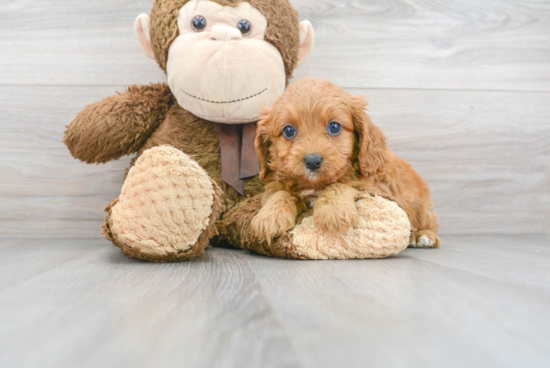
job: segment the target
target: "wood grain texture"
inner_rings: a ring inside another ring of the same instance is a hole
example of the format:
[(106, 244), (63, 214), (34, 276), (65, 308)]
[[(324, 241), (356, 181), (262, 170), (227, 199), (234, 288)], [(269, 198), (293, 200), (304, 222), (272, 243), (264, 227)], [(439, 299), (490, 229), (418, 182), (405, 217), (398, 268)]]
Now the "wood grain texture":
[(62, 142), (64, 129), (84, 106), (115, 93), (115, 87), (0, 87), (0, 163), (0, 195), (0, 235), (5, 236), (66, 236), (99, 237), (103, 207), (119, 195), (125, 171), (129, 165), (129, 157), (104, 165), (86, 165), (72, 158), (69, 151)]
[(429, 184), (439, 218), (442, 234), (550, 233), (550, 110), (550, 95), (543, 93), (482, 92), (464, 91), (410, 91), (382, 90), (374, 91), (352, 90), (351, 93), (364, 92), (370, 97), (373, 121), (387, 134), (390, 148), (409, 162)]
[[(444, 234), (550, 233), (550, 74), (550, 1), (449, 0), (292, 0), (302, 16), (313, 21), (317, 37), (316, 48), (309, 61), (296, 73), (296, 77), (308, 76), (326, 78), (345, 87), (352, 93), (365, 93), (370, 97), (373, 119), (388, 135), (392, 149), (409, 161), (430, 184)], [(155, 63), (142, 54), (134, 37), (132, 24), (137, 14), (149, 11), (153, 0), (46, 1), (0, 1), (0, 232), (0, 236), (23, 237), (99, 237), (104, 205), (117, 196), (130, 158), (100, 166), (89, 166), (72, 159), (61, 141), (64, 128), (85, 105), (101, 99), (130, 84), (164, 80), (165, 76)]]
[[(391, 149), (411, 163), (430, 185), (443, 234), (550, 233), (550, 105), (544, 103), (550, 99), (549, 93), (394, 90), (373, 90), (351, 89), (352, 94), (365, 94), (370, 98), (372, 119), (387, 133)], [(62, 142), (64, 128), (83, 106), (114, 93), (117, 87), (0, 87), (0, 115), (6, 118), (0, 121), (0, 197), (0, 235), (19, 237), (98, 237), (103, 218), (103, 207), (119, 194), (129, 158), (104, 165), (86, 165), (72, 158)]]
[(296, 2), (303, 18), (312, 20), (318, 41), (309, 63), (295, 75), (299, 77), (309, 75), (326, 78), (342, 86), (360, 88), (414, 88), (484, 90), (517, 90), (550, 91), (550, 3), (545, 1), (453, 0), (309, 0)]
[(133, 30), (134, 19), (141, 13), (149, 13), (153, 0), (130, 1), (126, 0), (104, 0), (92, 1), (78, 0), (69, 2), (62, 0), (22, 0), (20, 1), (0, 1), (0, 35), (2, 39), (2, 46), (0, 50), (0, 85), (124, 85), (162, 80), (165, 76), (155, 62), (147, 58), (141, 51)]
[(167, 367), (309, 367), (313, 368), (336, 367), (450, 367), (525, 367), (536, 368), (550, 366), (550, 244), (547, 236), (446, 236), (446, 247), (436, 250), (409, 249), (397, 256), (384, 260), (307, 262), (272, 259), (227, 249), (209, 249), (205, 256), (190, 262), (174, 264), (153, 264), (126, 258), (106, 241), (65, 239), (31, 240), (22, 239), (0, 240), (0, 367)]
[[(508, 0), (292, 0), (304, 19), (311, 20), (316, 30), (316, 47), (309, 61), (296, 73), (297, 77), (310, 76), (327, 78), (340, 85), (351, 88), (417, 88), (550, 91), (550, 3), (545, 1)], [(165, 78), (157, 65), (142, 54), (133, 34), (133, 22), (138, 13), (149, 12), (153, 0), (108, 0), (94, 1), (74, 0), (69, 3), (62, 0), (0, 1), (0, 34), (2, 41), (0, 52), (0, 84), (54, 85), (124, 85), (161, 80)]]
[[(62, 142), (64, 128), (83, 107), (131, 84), (166, 80), (158, 66), (142, 54), (132, 32), (135, 16), (149, 10), (153, 0), (4, 0), (0, 0), (0, 307), (0, 367), (240, 367), (413, 367), (549, 367), (550, 363), (550, 245), (547, 235), (511, 235), (521, 233), (550, 233), (550, 1), (529, 0), (292, 0), (304, 19), (312, 20), (318, 38), (311, 59), (294, 75), (329, 79), (356, 94), (364, 93), (370, 98), (372, 119), (386, 132), (392, 149), (412, 164), (431, 186), (445, 246), (438, 250), (409, 249), (392, 259), (370, 261), (297, 262), (259, 257), (235, 250), (212, 249), (194, 262), (160, 265), (128, 259), (105, 240), (52, 238), (99, 238), (104, 205), (118, 196), (130, 157), (104, 165), (86, 165), (73, 159)], [(507, 234), (499, 236), (469, 236), (469, 234)]]

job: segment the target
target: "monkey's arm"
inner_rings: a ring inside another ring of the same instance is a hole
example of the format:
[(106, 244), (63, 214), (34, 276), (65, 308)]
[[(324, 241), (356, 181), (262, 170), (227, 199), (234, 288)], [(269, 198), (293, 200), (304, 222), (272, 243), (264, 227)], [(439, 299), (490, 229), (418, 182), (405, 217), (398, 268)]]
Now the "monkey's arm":
[(166, 113), (175, 101), (169, 87), (163, 83), (146, 86), (131, 86), (124, 92), (87, 106), (84, 110), (80, 112), (64, 133), (64, 141), (73, 156), (78, 159), (87, 163), (104, 163), (138, 151), (147, 139), (163, 120)]

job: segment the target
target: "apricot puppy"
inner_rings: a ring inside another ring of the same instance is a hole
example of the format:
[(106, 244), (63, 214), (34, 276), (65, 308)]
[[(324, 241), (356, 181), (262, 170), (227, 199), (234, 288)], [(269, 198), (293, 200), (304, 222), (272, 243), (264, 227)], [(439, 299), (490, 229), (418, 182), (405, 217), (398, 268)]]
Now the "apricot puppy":
[(252, 228), (258, 238), (267, 241), (294, 228), (297, 215), (308, 208), (313, 208), (314, 224), (324, 231), (332, 233), (346, 231), (356, 223), (358, 215), (355, 199), (362, 193), (377, 195), (396, 201), (408, 214), (414, 230), (409, 246), (428, 247), (439, 247), (441, 242), (437, 234), (438, 226), (428, 187), (409, 164), (388, 150), (384, 134), (373, 123), (364, 110), (368, 104), (364, 96), (353, 96), (341, 88), (327, 81), (302, 79), (291, 86), (270, 109), (263, 108), (257, 132), (256, 148), (261, 164), (260, 178), (267, 182), (262, 208), (252, 222)]

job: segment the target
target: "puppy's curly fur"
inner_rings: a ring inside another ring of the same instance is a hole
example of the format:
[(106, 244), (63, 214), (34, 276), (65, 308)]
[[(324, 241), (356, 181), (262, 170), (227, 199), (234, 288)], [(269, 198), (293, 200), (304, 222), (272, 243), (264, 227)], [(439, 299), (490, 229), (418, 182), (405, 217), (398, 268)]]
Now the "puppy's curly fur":
[[(376, 194), (395, 201), (408, 213), (414, 232), (411, 238), (411, 246), (440, 247), (441, 241), (437, 235), (438, 226), (428, 186), (409, 164), (387, 149), (385, 136), (364, 111), (368, 104), (364, 96), (352, 96), (341, 88), (327, 81), (303, 79), (290, 87), (270, 109), (262, 109), (255, 146), (261, 161), (261, 179), (267, 182), (262, 208), (252, 222), (252, 228), (259, 239), (268, 240), (293, 228), (297, 214), (313, 206), (314, 223), (322, 230), (333, 233), (345, 231), (355, 224), (357, 217), (356, 198), (362, 193)], [(305, 159), (313, 155), (323, 158), (319, 168), (307, 167)], [(334, 122), (342, 128), (338, 134), (331, 134), (328, 126)], [(284, 136), (284, 129), (290, 126), (294, 129), (295, 136), (290, 138)]]

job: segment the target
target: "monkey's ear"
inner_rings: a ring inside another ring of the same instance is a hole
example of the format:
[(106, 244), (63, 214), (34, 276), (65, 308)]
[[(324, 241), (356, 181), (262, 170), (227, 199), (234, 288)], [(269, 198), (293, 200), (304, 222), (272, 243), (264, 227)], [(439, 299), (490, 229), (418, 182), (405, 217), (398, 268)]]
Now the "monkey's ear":
[(306, 20), (300, 22), (299, 26), (300, 40), (300, 47), (298, 53), (298, 66), (302, 65), (307, 59), (311, 53), (313, 49), (315, 41), (315, 37), (313, 28), (310, 22)]
[(145, 14), (140, 14), (137, 18), (134, 25), (134, 29), (139, 43), (143, 52), (150, 58), (154, 60), (155, 58), (151, 42), (150, 35), (150, 19), (149, 15)]
[(255, 147), (260, 163), (260, 179), (265, 180), (268, 175), (270, 170), (269, 165), (269, 146), (271, 145), (271, 141), (269, 137), (268, 128), (270, 124), (270, 108), (262, 107), (260, 111), (260, 120), (257, 124), (257, 133), (255, 141)]

